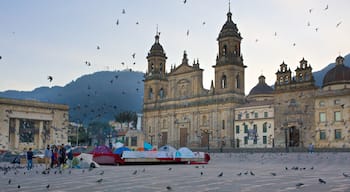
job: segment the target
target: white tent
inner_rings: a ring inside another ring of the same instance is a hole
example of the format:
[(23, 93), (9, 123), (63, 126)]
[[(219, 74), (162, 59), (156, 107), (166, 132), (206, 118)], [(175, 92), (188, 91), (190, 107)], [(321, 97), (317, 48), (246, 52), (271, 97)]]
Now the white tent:
[(93, 160), (93, 155), (91, 154), (82, 153), (76, 157), (79, 161), (78, 166), (81, 168), (90, 168), (92, 163), (93, 163), (96, 168), (99, 167), (100, 167), (99, 164), (94, 161)]
[(120, 142), (118, 142), (112, 145), (114, 146), (112, 147), (116, 148), (116, 149), (124, 146), (124, 144)]
[(173, 147), (169, 145), (165, 145), (161, 147), (157, 150), (159, 151), (172, 152), (176, 152), (177, 150)]
[(192, 158), (194, 157), (194, 153), (188, 148), (187, 147), (183, 147), (179, 149), (178, 148), (179, 156), (179, 157), (184, 158)]

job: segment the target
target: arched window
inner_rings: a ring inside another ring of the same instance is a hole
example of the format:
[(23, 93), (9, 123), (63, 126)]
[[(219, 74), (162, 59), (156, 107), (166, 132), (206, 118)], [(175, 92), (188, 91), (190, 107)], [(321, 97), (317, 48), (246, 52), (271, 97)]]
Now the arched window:
[(301, 72), (299, 75), (299, 80), (300, 82), (303, 81), (303, 74)]
[(225, 56), (226, 56), (227, 52), (227, 47), (228, 46), (224, 45), (222, 51), (222, 55)]
[(236, 76), (236, 88), (239, 89), (240, 87), (240, 76), (238, 73)]
[(160, 98), (164, 98), (164, 89), (162, 87), (159, 91), (159, 96)]
[(151, 63), (151, 69), (152, 73), (154, 70), (154, 65), (155, 64)]
[(285, 76), (285, 83), (288, 84), (289, 82), (288, 76)]
[(149, 99), (152, 99), (153, 97), (153, 92), (152, 88), (149, 88)]
[(283, 77), (280, 77), (279, 83), (282, 84), (283, 84)]
[(207, 116), (203, 115), (202, 118), (202, 125), (205, 126), (207, 125)]
[(227, 80), (226, 75), (223, 75), (221, 79), (221, 88), (226, 88), (227, 86)]
[(161, 73), (162, 71), (162, 63), (160, 63), (160, 69), (159, 69)]
[(235, 56), (239, 55), (238, 50), (237, 44), (236, 46), (235, 44), (234, 54)]

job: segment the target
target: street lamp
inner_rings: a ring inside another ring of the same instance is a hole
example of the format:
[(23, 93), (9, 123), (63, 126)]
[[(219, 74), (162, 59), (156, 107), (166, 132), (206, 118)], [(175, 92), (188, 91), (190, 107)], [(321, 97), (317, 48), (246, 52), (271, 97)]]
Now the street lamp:
[(153, 137), (154, 139), (155, 135), (149, 135), (149, 136), (151, 139), (151, 144), (153, 147)]

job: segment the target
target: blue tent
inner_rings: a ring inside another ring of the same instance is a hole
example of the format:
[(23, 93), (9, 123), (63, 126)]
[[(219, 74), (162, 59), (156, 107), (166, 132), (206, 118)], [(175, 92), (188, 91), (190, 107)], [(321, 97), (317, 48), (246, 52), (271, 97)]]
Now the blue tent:
[(152, 148), (152, 145), (147, 142), (144, 142), (144, 147), (145, 151), (149, 151), (152, 150), (153, 146)]
[(125, 147), (122, 147), (115, 149), (113, 153), (116, 154), (120, 155), (124, 152), (122, 151), (131, 151), (129, 148)]

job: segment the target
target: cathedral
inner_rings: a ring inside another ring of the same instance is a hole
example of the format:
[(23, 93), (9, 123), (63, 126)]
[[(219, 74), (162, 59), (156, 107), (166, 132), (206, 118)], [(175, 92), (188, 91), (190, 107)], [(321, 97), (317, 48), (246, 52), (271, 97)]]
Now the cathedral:
[(263, 75), (258, 78), (259, 82), (246, 97), (244, 92), (245, 86), (245, 67), (241, 51), (241, 35), (236, 25), (232, 20), (232, 15), (230, 10), (227, 14), (227, 19), (217, 38), (218, 44), (216, 63), (213, 67), (215, 72), (215, 77), (209, 90), (203, 88), (203, 71), (198, 60), (191, 65), (188, 60), (186, 51), (183, 55), (182, 62), (178, 67), (172, 66), (168, 73), (166, 69), (166, 63), (167, 57), (161, 44), (159, 33), (155, 37), (155, 41), (147, 56), (148, 66), (144, 82), (143, 121), (142, 125), (146, 140), (157, 146), (168, 144), (175, 147), (206, 148), (264, 148), (280, 147), (293, 148), (303, 148), (311, 143), (318, 147), (350, 147), (350, 68), (343, 64), (344, 57), (339, 56), (336, 60), (336, 66), (324, 76), (322, 88), (317, 87), (312, 73), (312, 68), (303, 57), (293, 74), (286, 63), (282, 63), (276, 73), (276, 82), (273, 88), (265, 83), (265, 79)]
[(234, 108), (238, 105), (243, 103), (245, 98), (244, 89), (245, 67), (241, 53), (241, 43), (242, 37), (236, 25), (232, 20), (232, 13), (228, 12), (226, 21), (221, 30), (217, 39), (218, 43), (218, 53), (214, 67), (215, 73), (215, 79), (212, 83), (210, 90), (203, 89), (203, 69), (201, 69), (198, 60), (191, 65), (189, 63), (186, 52), (183, 53), (182, 63), (178, 66), (171, 69), (169, 73), (166, 72), (166, 55), (162, 46), (159, 41), (159, 33), (155, 37), (155, 41), (150, 50), (147, 57), (148, 63), (148, 69), (145, 76), (144, 87), (143, 126), (147, 138), (156, 142), (155, 144), (159, 146), (167, 144), (177, 147), (205, 147), (209, 146), (218, 147), (226, 145), (233, 141), (234, 113)]

